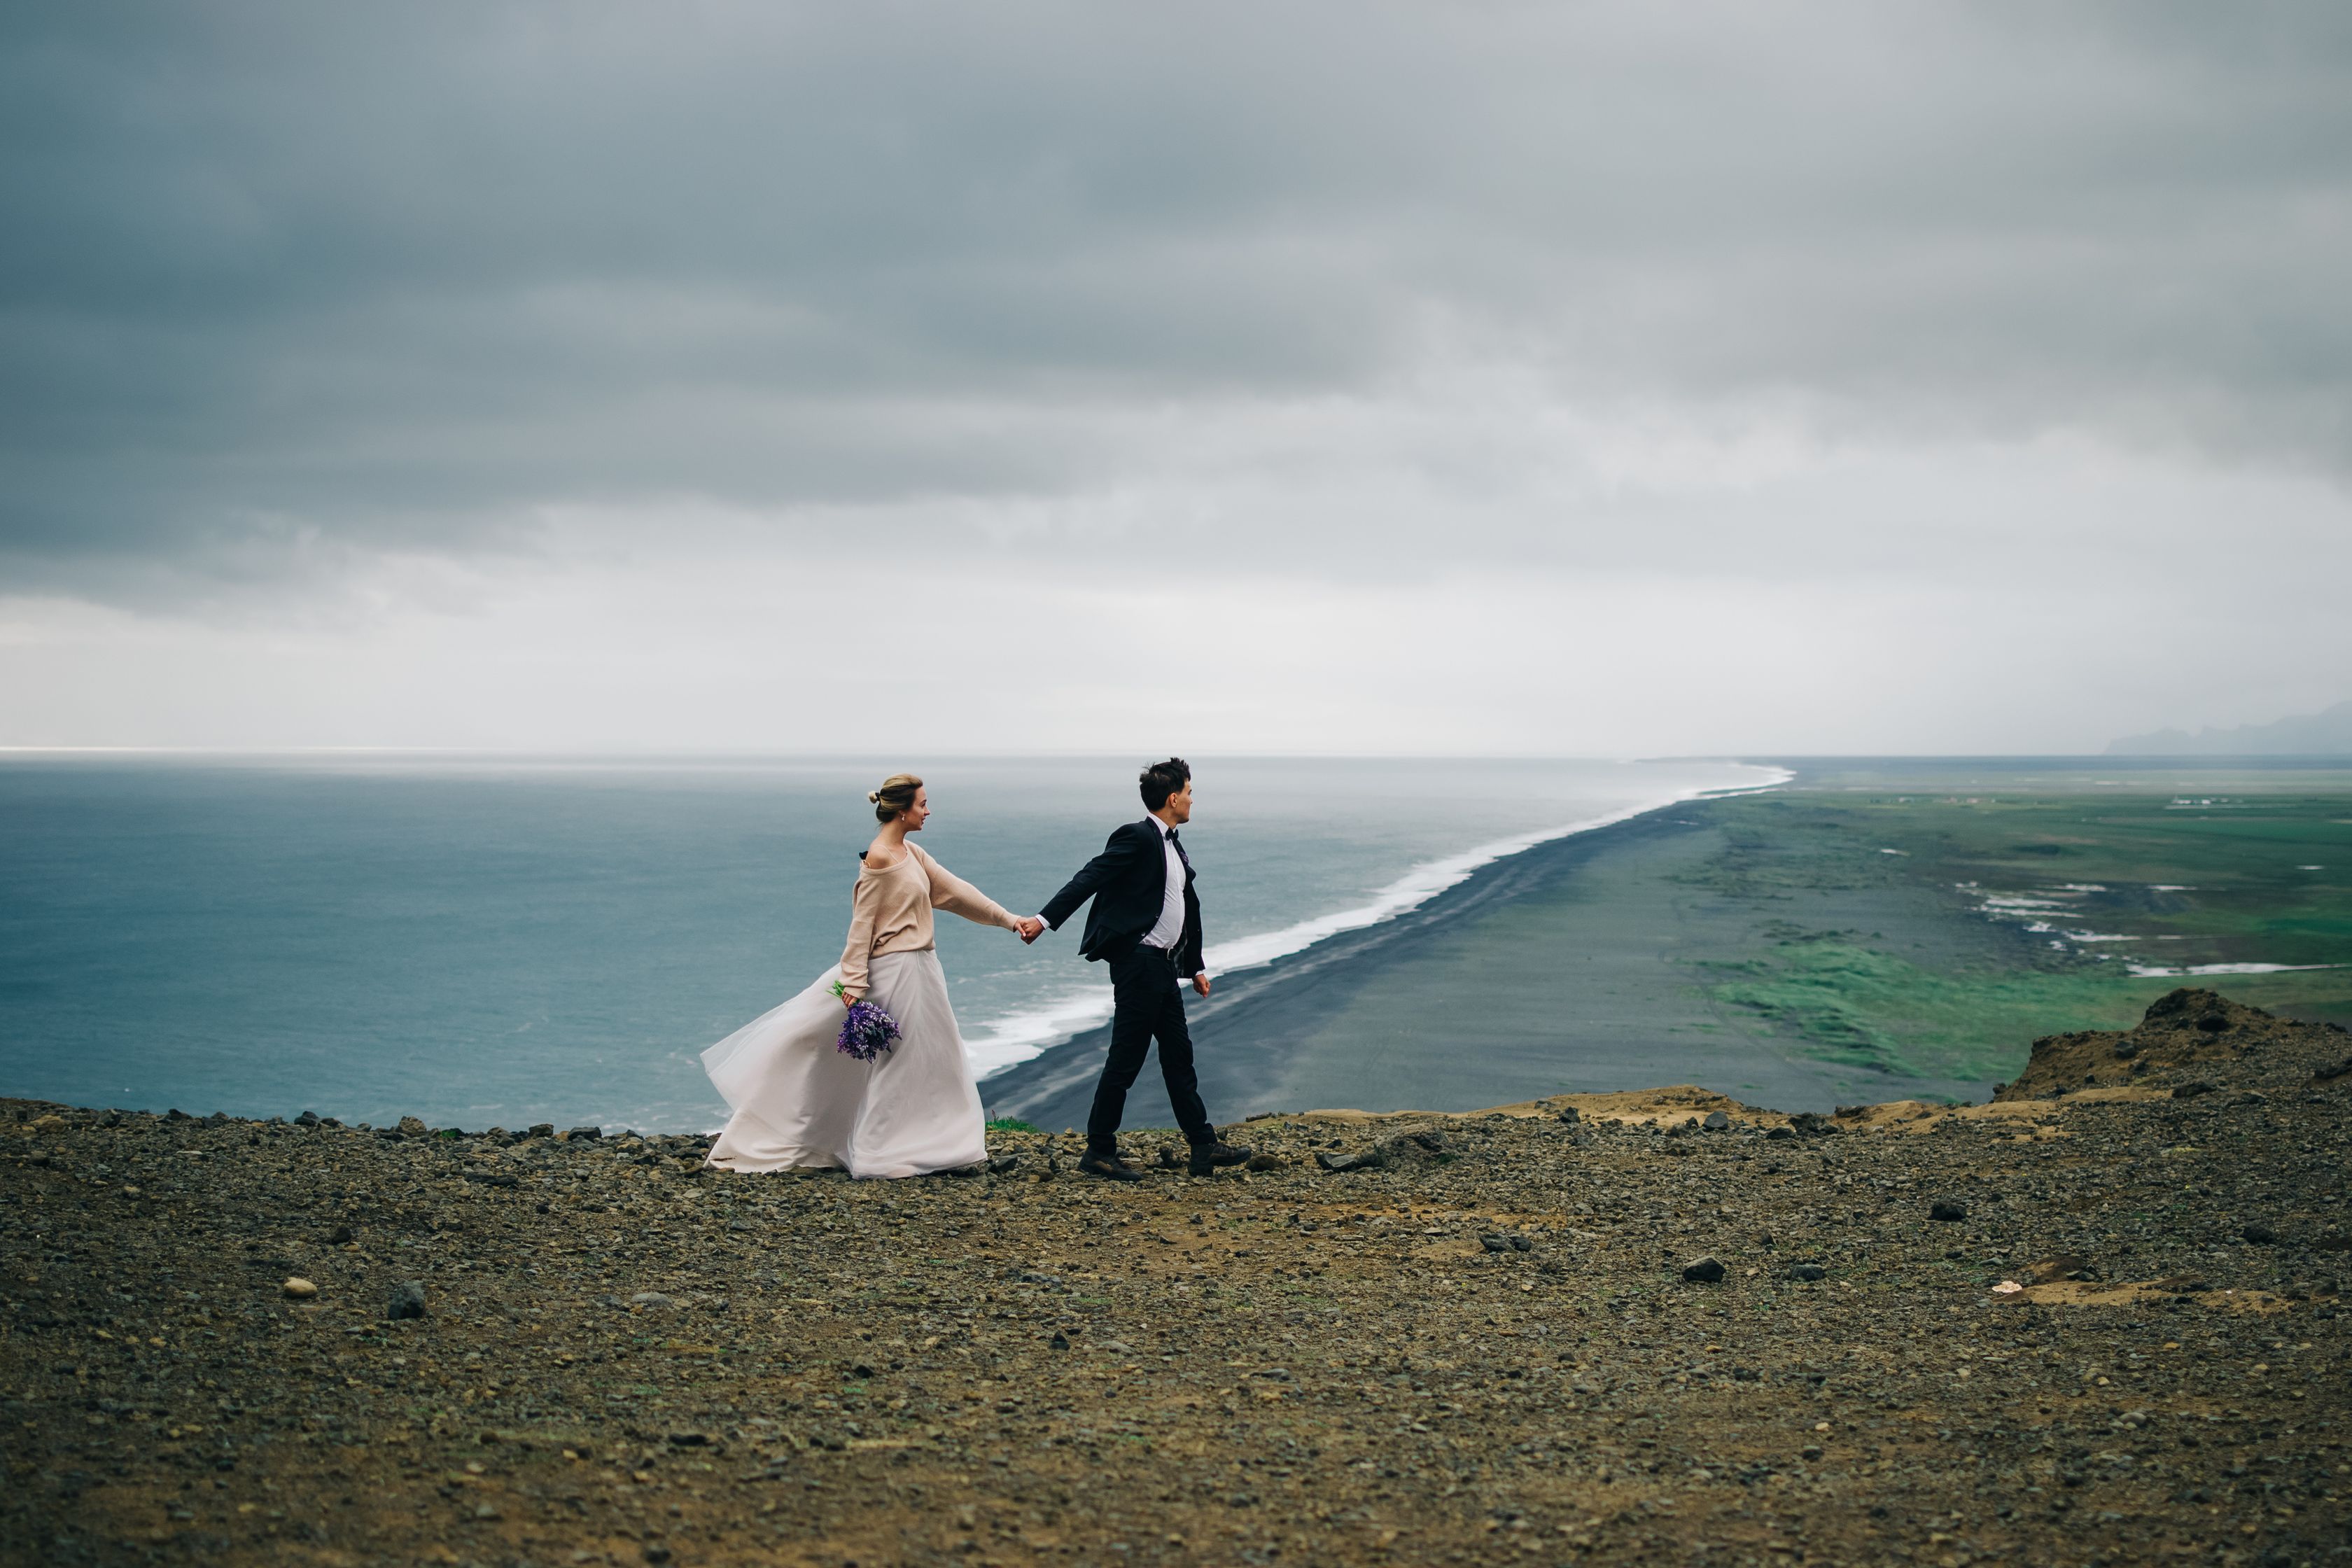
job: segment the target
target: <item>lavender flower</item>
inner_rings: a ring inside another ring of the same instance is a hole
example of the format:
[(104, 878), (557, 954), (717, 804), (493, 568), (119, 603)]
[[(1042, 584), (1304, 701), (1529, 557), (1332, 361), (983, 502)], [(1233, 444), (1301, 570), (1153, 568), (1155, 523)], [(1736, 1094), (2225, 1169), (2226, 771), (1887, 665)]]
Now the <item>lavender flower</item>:
[[(837, 1049), (861, 1061), (870, 1063), (892, 1047), (902, 1034), (898, 1024), (885, 1009), (869, 1000), (859, 1000), (850, 1005), (836, 1041)], [(845, 995), (845, 987), (837, 981), (829, 988), (835, 996)]]

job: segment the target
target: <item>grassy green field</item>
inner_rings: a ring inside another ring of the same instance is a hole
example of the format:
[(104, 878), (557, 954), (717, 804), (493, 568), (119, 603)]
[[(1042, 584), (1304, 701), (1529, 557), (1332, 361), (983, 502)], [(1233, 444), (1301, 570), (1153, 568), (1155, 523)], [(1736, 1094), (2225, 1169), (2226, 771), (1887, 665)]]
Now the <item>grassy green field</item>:
[[(1725, 1005), (1766, 1020), (1823, 1060), (1968, 1079), (2013, 1070), (2019, 1040), (2065, 1029), (2126, 1026), (2153, 998), (2179, 984), (2206, 985), (2287, 1016), (2352, 1023), (2352, 790), (2311, 788), (2312, 780), (2212, 776), (2152, 792), (2142, 780), (2105, 784), (2089, 777), (2022, 781), (2022, 789), (1861, 779), (1714, 804), (1709, 813), (1726, 832), (1723, 850), (1685, 879), (1759, 912), (1767, 947), (1704, 964), (1712, 995)], [(2194, 974), (2200, 965), (2334, 965), (2266, 973)], [(1867, 910), (1870, 924), (1824, 924), (1821, 912)]]

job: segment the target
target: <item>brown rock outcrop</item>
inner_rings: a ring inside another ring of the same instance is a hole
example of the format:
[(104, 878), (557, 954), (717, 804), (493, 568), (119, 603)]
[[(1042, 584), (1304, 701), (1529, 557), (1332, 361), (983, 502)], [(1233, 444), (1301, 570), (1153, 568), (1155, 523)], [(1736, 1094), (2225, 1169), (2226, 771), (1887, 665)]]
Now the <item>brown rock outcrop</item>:
[(2217, 1089), (2278, 1092), (2335, 1079), (2352, 1069), (2352, 1035), (2336, 1026), (2286, 1020), (2209, 990), (2184, 987), (2170, 992), (2149, 1006), (2138, 1026), (2128, 1031), (2078, 1031), (2035, 1039), (2028, 1066), (2016, 1080), (1996, 1090), (1995, 1101), (2049, 1099), (2086, 1089), (2130, 1086), (2171, 1090), (2183, 1098)]

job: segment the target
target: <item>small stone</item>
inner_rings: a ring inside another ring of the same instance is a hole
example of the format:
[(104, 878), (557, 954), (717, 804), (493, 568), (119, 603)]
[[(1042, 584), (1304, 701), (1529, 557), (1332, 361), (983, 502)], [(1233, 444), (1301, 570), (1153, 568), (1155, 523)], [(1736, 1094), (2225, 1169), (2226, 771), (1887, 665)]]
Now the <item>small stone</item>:
[(528, 1136), (534, 1138), (553, 1138), (555, 1131), (553, 1124), (542, 1122), (531, 1125), (528, 1131)]
[(1517, 1251), (1528, 1252), (1533, 1250), (1534, 1244), (1532, 1238), (1523, 1235), (1514, 1235), (1509, 1237), (1511, 1247)]
[(284, 1296), (291, 1300), (305, 1300), (315, 1299), (320, 1292), (316, 1284), (309, 1279), (299, 1277), (289, 1277), (283, 1281), (281, 1288)]
[(600, 1126), (580, 1126), (572, 1129), (564, 1135), (568, 1141), (596, 1141), (604, 1137)]
[(709, 1439), (707, 1434), (698, 1431), (681, 1431), (667, 1434), (667, 1440), (671, 1445), (678, 1447), (703, 1447), (709, 1445)]
[(1068, 1351), (1071, 1347), (1071, 1342), (1063, 1332), (1056, 1331), (1049, 1342), (1049, 1348), (1055, 1351)]
[(337, 1225), (329, 1232), (326, 1239), (330, 1245), (344, 1245), (353, 1240), (353, 1232), (349, 1225)]
[(1480, 1236), (1481, 1245), (1486, 1252), (1492, 1254), (1507, 1253), (1512, 1250), (1511, 1238), (1501, 1235), (1488, 1234)]
[(642, 1550), (642, 1554), (646, 1563), (653, 1564), (667, 1563), (672, 1558), (671, 1549), (658, 1543), (646, 1543)]
[(1790, 1267), (1787, 1272), (1790, 1279), (1806, 1281), (1816, 1281), (1825, 1278), (1827, 1271), (1823, 1266), (1814, 1263), (1798, 1263)]
[(635, 1293), (629, 1298), (632, 1304), (651, 1309), (665, 1309), (676, 1305), (674, 1300), (660, 1292), (646, 1291)]
[(1701, 1124), (1704, 1130), (1713, 1131), (1726, 1131), (1730, 1127), (1731, 1121), (1728, 1114), (1719, 1110), (1711, 1112), (1704, 1119)]
[(427, 1135), (429, 1130), (425, 1122), (419, 1118), (413, 1115), (406, 1115), (400, 1118), (397, 1124), (398, 1130), (404, 1136), (416, 1137)]
[(2171, 1096), (2176, 1099), (2188, 1099), (2213, 1092), (2214, 1085), (2199, 1079), (2174, 1086)]
[(1969, 1215), (1965, 1205), (1954, 1200), (1937, 1200), (1932, 1204), (1929, 1215), (1930, 1220), (1941, 1222), (1954, 1222), (1965, 1220)]
[(1766, 1129), (1764, 1135), (1768, 1140), (1790, 1140), (1796, 1136), (1794, 1130), (1787, 1124), (1778, 1124)]
[(1685, 1265), (1681, 1271), (1682, 1278), (1686, 1281), (1708, 1283), (1720, 1282), (1725, 1277), (1727, 1271), (1724, 1265), (1715, 1258), (1709, 1256), (1697, 1258)]
[(315, 1111), (305, 1110), (295, 1119), (296, 1124), (307, 1128), (315, 1128), (320, 1125), (320, 1119)]
[(425, 1290), (421, 1281), (410, 1280), (395, 1286), (388, 1300), (386, 1317), (392, 1320), (422, 1319), (425, 1314)]
[(1243, 1167), (1247, 1170), (1262, 1172), (1280, 1169), (1285, 1163), (1281, 1156), (1266, 1152), (1258, 1152), (1250, 1155)]
[(2272, 1245), (2278, 1239), (2273, 1228), (2260, 1222), (2252, 1222), (2243, 1226), (2240, 1233), (2242, 1238), (2248, 1243), (2257, 1245)]

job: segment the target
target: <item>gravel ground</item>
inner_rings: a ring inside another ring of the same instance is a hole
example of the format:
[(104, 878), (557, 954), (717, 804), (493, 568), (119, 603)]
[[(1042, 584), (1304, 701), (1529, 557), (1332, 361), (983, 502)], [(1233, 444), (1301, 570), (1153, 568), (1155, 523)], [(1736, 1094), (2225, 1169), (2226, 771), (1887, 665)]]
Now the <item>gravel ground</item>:
[(1455, 1562), (2315, 1563), (2352, 1560), (2352, 1317), (2343, 1312), (2352, 1036), (2267, 1019), (2196, 993), (2143, 1027), (2205, 1051), (2185, 1096), (2099, 1044), (2044, 1046), (2052, 1072), (2122, 1079), (1956, 1111), (1911, 1102), (1790, 1120), (1693, 1089), (1562, 1098), (1465, 1116), (1281, 1116), (1240, 1129), (1266, 1169), (1119, 1187), (1077, 1176), (1069, 1139), (1002, 1136), (992, 1172), (893, 1184), (708, 1173), (697, 1140), (471, 1134), (160, 1117), (0, 1100), (0, 1557), (8, 1562), (898, 1563)]

